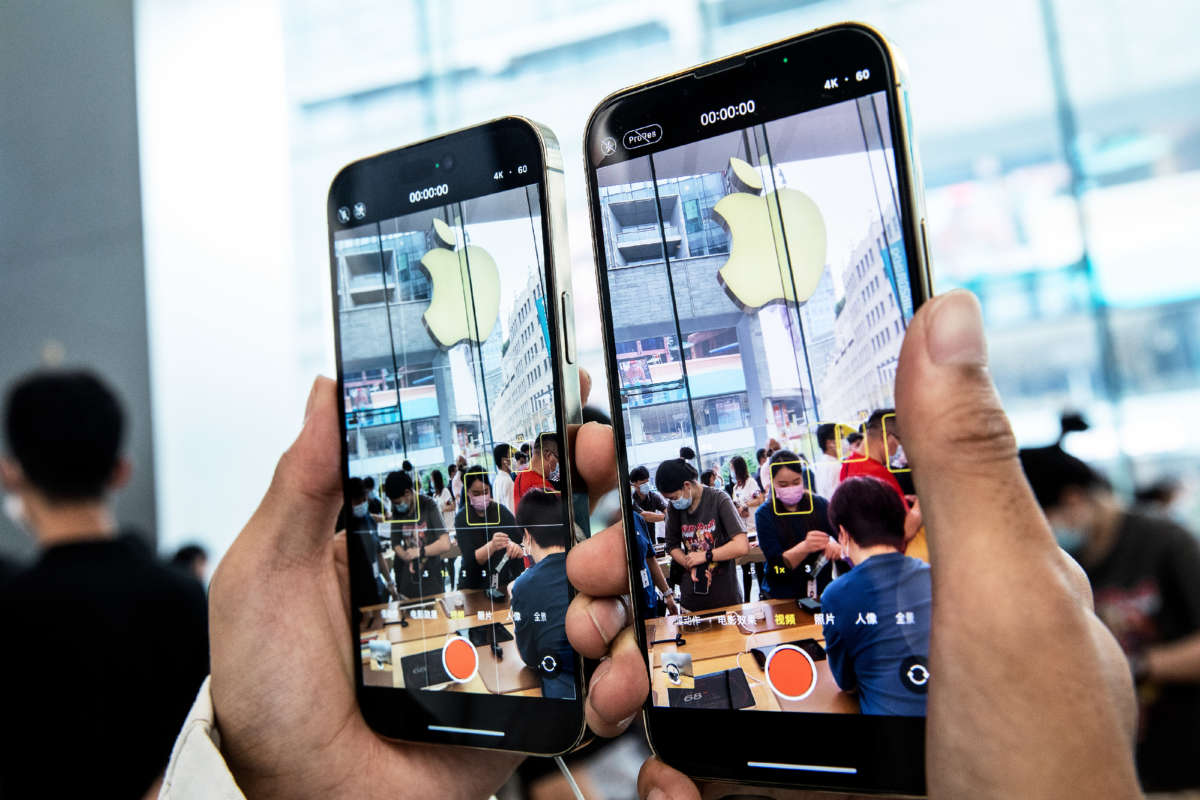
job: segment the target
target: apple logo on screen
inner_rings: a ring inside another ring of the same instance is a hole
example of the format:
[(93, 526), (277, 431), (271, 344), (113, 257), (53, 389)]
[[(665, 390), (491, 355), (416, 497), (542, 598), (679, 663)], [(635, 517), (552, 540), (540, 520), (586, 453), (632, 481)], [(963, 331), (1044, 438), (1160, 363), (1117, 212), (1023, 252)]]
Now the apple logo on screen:
[(482, 343), (491, 335), (497, 321), (500, 302), (500, 280), (498, 268), (492, 256), (483, 248), (472, 245), (457, 248), (454, 229), (436, 217), (433, 222), (435, 246), (422, 257), (420, 262), (428, 274), (431, 282), (431, 300), (422, 317), (432, 337), (444, 348), (450, 348), (464, 340)]
[(753, 311), (776, 299), (800, 303), (809, 299), (819, 283), (826, 262), (826, 230), (820, 209), (808, 195), (795, 189), (783, 188), (762, 195), (762, 178), (757, 169), (745, 161), (730, 157), (731, 183), (742, 189), (724, 196), (713, 208), (713, 213), (729, 234), (731, 241), (729, 257), (718, 273), (723, 285), (747, 311)]

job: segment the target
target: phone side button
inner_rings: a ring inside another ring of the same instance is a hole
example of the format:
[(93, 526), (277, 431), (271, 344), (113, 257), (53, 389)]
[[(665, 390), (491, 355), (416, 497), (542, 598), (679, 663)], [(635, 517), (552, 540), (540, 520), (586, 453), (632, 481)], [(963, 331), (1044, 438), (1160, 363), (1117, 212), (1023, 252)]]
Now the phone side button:
[(920, 222), (920, 229), (925, 265), (927, 272), (932, 270), (927, 229), (926, 224), (926, 220), (922, 218)]
[(576, 345), (574, 327), (574, 317), (572, 300), (570, 291), (563, 291), (560, 296), (561, 321), (565, 351), (564, 355), (567, 362), (572, 364), (576, 362)]

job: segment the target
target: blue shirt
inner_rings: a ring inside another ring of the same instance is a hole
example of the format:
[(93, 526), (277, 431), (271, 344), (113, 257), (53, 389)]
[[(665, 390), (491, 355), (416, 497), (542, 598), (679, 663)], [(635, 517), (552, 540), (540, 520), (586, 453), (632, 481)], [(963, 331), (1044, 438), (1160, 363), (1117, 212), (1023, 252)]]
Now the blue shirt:
[[(566, 553), (551, 553), (525, 571), (511, 584), (513, 617), (516, 641), (519, 653), (526, 666), (538, 673), (544, 697), (574, 699), (574, 682), (575, 660), (565, 633), (565, 615), (570, 599), (566, 571)], [(558, 668), (549, 674), (544, 670), (548, 655)]]
[(931, 614), (931, 586), (929, 566), (923, 562), (896, 552), (872, 556), (830, 584), (821, 596), (825, 645), (830, 669), (839, 688), (849, 691), (857, 689), (862, 713), (904, 716), (924, 716), (926, 712), (927, 668)]
[(649, 539), (646, 528), (646, 524), (639, 514), (633, 514), (636, 548), (635, 546), (635, 576), (634, 587), (635, 595), (640, 600), (644, 597), (645, 608), (640, 610), (644, 616), (654, 616), (658, 602), (658, 597), (646, 559), (655, 557), (655, 553)]

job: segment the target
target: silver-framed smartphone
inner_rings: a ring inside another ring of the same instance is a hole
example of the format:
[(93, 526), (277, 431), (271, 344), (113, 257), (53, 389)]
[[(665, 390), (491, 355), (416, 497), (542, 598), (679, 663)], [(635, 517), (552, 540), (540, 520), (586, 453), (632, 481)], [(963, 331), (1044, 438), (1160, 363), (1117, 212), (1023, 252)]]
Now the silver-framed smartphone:
[(565, 231), (561, 158), (553, 133), (527, 119), (508, 116), (354, 162), (335, 176), (328, 194), (329, 241), (345, 504), (340, 525), (347, 531), (353, 651), (360, 707), (367, 722), (384, 737), (551, 755), (569, 751), (584, 732), (582, 664), (567, 642), (563, 620), (572, 595), (565, 573), (566, 550), (588, 531), (586, 514), (576, 514), (571, 498), (587, 491), (571, 472), (568, 427), (581, 421)]
[(844, 24), (787, 39), (619, 91), (597, 106), (586, 129), (585, 160), (631, 575), (642, 573), (647, 556), (655, 553), (682, 611), (663, 615), (653, 587), (632, 580), (639, 638), (653, 687), (644, 711), (651, 746), (664, 761), (696, 777), (859, 792), (924, 793), (923, 740), (931, 598), (926, 550), (894, 405), (894, 379), (901, 341), (916, 308), (931, 294), (920, 184), (901, 65), (881, 35), (864, 25)]

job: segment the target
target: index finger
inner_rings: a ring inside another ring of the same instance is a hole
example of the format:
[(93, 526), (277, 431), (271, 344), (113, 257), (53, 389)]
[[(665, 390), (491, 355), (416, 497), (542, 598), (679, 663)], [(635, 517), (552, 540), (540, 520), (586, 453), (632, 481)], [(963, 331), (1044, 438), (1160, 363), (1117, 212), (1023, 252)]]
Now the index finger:
[(572, 585), (580, 592), (595, 597), (626, 595), (629, 591), (626, 563), (626, 545), (622, 522), (618, 522), (571, 548), (567, 557), (567, 575)]

